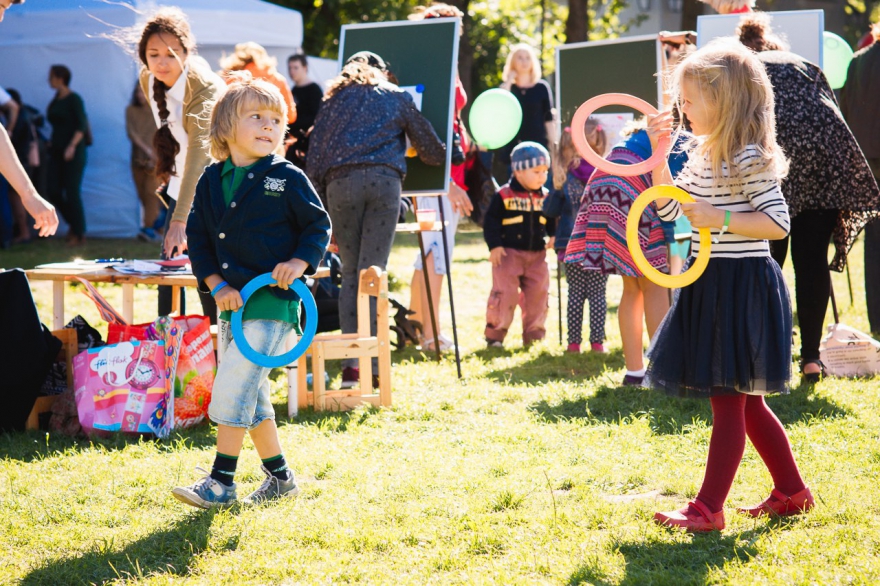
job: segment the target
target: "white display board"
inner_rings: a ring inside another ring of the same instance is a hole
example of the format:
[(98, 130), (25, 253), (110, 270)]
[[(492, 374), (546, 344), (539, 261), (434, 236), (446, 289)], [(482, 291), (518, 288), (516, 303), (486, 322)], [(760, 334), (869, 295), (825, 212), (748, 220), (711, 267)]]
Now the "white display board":
[[(784, 39), (790, 46), (790, 51), (821, 67), (823, 53), (824, 10), (793, 11), (765, 12), (772, 18), (771, 23), (774, 34)], [(715, 38), (733, 36), (743, 14), (730, 14), (728, 15), (711, 15), (699, 16), (697, 20), (698, 47), (702, 47)]]

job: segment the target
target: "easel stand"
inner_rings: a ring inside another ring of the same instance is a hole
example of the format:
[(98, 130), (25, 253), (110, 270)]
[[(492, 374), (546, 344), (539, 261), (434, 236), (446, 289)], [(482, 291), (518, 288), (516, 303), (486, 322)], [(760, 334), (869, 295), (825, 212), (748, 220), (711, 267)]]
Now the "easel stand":
[[(447, 225), (444, 207), (441, 201), (440, 210), (440, 228), (445, 264), (452, 324), (453, 337), (456, 365), (458, 378), (462, 379), (461, 363), (453, 294), (450, 253), (447, 238)], [(434, 339), (435, 354), (437, 362), (441, 359), (439, 333), (437, 326), (437, 317), (434, 310), (433, 295), (427, 270), (427, 258), (421, 229), (418, 229), (417, 235), (422, 263), (422, 269), (428, 306), (428, 312), (433, 330), (435, 334)], [(414, 211), (418, 209), (417, 200), (414, 199)], [(439, 194), (434, 197), (445, 197), (445, 194)]]
[[(444, 252), (450, 308), (453, 336), (454, 348), (458, 379), (462, 378), (459, 343), (457, 332), (457, 327), (452, 284), (451, 267), (451, 259), (447, 239), (447, 226), (444, 206), (440, 204), (441, 230), (441, 234)], [(435, 335), (435, 348), (439, 349), (439, 335)], [(433, 314), (433, 305), (430, 312)], [(423, 267), (425, 266), (423, 258)], [(427, 282), (427, 274), (425, 276)]]
[(559, 344), (563, 345), (563, 323), (562, 310), (561, 287), (561, 277), (562, 263), (557, 257), (557, 283), (558, 305), (559, 331)]

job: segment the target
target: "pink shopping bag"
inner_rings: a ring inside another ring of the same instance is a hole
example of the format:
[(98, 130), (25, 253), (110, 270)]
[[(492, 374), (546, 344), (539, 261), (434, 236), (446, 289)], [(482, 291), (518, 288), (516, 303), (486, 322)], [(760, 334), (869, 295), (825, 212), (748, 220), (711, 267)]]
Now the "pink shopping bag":
[(171, 392), (176, 356), (173, 348), (169, 347), (170, 353), (166, 351), (166, 341), (130, 341), (86, 350), (73, 358), (75, 397), (80, 424), (86, 433), (99, 435), (103, 432), (148, 433), (161, 437), (166, 437), (171, 426), (167, 407)]

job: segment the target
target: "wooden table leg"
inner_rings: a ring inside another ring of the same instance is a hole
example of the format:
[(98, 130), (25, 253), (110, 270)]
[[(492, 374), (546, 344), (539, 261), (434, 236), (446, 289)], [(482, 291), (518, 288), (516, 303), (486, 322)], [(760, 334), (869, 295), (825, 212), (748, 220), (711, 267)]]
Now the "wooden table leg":
[[(298, 384), (299, 380), (298, 371), (298, 361), (294, 361), (286, 366), (287, 376), (288, 381), (287, 410), (288, 418), (293, 418), (297, 416), (298, 412)], [(284, 350), (286, 352), (290, 351), (296, 344), (297, 340), (297, 336), (294, 330), (291, 330), (285, 341)]]
[(172, 295), (171, 310), (170, 314), (173, 316), (180, 316), (180, 294), (181, 288), (178, 286), (172, 286)]
[(124, 319), (130, 324), (134, 323), (133, 313), (134, 309), (134, 289), (135, 285), (132, 283), (123, 283), (122, 287), (123, 291), (122, 314)]
[(65, 281), (53, 281), (53, 330), (59, 330), (64, 328), (64, 305)]

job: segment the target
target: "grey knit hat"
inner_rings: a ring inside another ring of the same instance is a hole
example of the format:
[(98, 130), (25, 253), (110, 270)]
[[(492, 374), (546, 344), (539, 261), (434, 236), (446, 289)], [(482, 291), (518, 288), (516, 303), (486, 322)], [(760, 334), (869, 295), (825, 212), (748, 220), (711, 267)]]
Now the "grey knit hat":
[(550, 155), (546, 148), (535, 142), (527, 141), (519, 144), (515, 147), (511, 153), (511, 163), (513, 171), (525, 170), (542, 165), (550, 166)]

